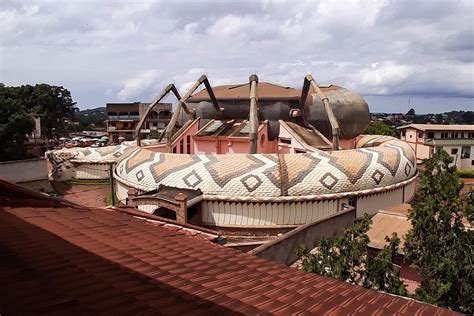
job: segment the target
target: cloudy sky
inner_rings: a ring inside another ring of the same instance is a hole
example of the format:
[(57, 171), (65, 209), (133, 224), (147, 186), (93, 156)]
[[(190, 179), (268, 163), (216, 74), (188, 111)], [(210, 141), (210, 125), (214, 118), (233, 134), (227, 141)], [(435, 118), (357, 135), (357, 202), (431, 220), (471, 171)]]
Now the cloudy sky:
[(0, 0), (0, 82), (10, 85), (32, 84), (43, 82), (67, 87), (81, 109), (104, 106), (106, 102), (129, 101), (149, 101), (168, 83), (173, 82), (183, 90), (203, 73), (207, 74), (213, 85), (247, 82), (250, 74), (257, 73), (262, 80), (300, 88), (305, 74), (311, 73), (320, 84), (339, 84), (358, 92), (367, 100), (372, 111), (407, 111), (411, 105), (418, 113), (437, 112), (459, 109), (474, 110), (474, 1), (437, 0), (331, 1), (131, 1), (48, 1)]

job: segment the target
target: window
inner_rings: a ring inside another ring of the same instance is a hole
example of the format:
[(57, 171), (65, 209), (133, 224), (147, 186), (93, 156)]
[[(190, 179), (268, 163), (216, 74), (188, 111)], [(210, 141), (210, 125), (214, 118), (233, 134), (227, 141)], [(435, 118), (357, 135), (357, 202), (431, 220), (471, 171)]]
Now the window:
[(419, 132), (418, 134), (418, 138), (424, 138), (424, 132)]
[(462, 146), (461, 155), (461, 159), (465, 159), (470, 158), (471, 151), (471, 147), (469, 146)]
[(265, 134), (262, 134), (260, 140), (260, 146), (263, 146), (265, 142)]
[(306, 153), (306, 150), (296, 149), (295, 148), (295, 153)]
[(428, 132), (427, 134), (427, 138), (430, 139), (434, 138), (434, 132)]
[(452, 150), (451, 148), (451, 153), (452, 155), (456, 155), (458, 152), (458, 148), (453, 148)]
[(188, 135), (187, 134), (186, 139), (187, 153), (190, 154), (191, 154), (191, 137), (192, 136)]
[(177, 149), (175, 145), (173, 148), (173, 153), (174, 153), (178, 152), (176, 151)]
[(443, 150), (443, 147), (439, 146), (438, 146), (436, 147), (435, 148), (435, 153), (437, 153)]
[(357, 197), (353, 196), (351, 196), (350, 198), (349, 196), (348, 203), (349, 205), (355, 208), (357, 208)]
[(473, 165), (474, 167), (474, 160), (471, 160), (471, 165)]
[(173, 220), (176, 220), (176, 212), (168, 208), (164, 207), (158, 207), (160, 208), (155, 209), (153, 213), (153, 215), (154, 215), (166, 218)]
[(402, 130), (401, 134), (404, 138), (406, 135), (406, 131), (404, 130)]
[(180, 149), (180, 153), (184, 153), (184, 139), (181, 139), (179, 143)]
[(287, 138), (280, 137), (279, 139), (279, 143), (284, 144), (291, 144), (291, 139)]

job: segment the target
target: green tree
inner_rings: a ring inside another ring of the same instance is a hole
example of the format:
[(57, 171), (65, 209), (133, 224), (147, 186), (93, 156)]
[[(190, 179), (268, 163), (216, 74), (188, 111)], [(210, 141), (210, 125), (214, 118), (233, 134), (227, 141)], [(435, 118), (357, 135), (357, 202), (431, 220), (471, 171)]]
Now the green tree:
[(467, 111), (462, 114), (461, 119), (464, 124), (474, 124), (474, 111)]
[(366, 233), (369, 229), (372, 222), (369, 216), (366, 214), (362, 220), (347, 228), (342, 236), (330, 239), (322, 239), (316, 245), (315, 251), (310, 252), (308, 248), (304, 246), (298, 247), (297, 254), (302, 261), (302, 265), (304, 270), (326, 276), (371, 288), (399, 295), (407, 295), (407, 292), (401, 280), (393, 272), (393, 259), (397, 253), (400, 240), (395, 234), (390, 238), (386, 237), (387, 245), (374, 257), (368, 256), (368, 247), (369, 239)]
[(34, 124), (32, 119), (28, 114), (22, 101), (17, 96), (17, 90), (7, 91), (4, 85), (0, 85), (0, 92), (0, 161), (20, 159), (26, 158), (26, 149), (24, 145), (27, 134), (32, 132)]
[(406, 257), (421, 274), (421, 286), (416, 291), (415, 298), (430, 303), (468, 313), (474, 313), (474, 249), (474, 232), (465, 229), (462, 221), (463, 217), (472, 218), (473, 206), (467, 199), (463, 200), (459, 195), (462, 185), (458, 181), (458, 177), (455, 171), (456, 167), (449, 167), (453, 160), (445, 151), (441, 151), (425, 162), (425, 170), (420, 172), (421, 184), (414, 199), (409, 217), (412, 223), (412, 228), (405, 238), (405, 251)]
[(373, 135), (385, 135), (399, 138), (399, 134), (395, 128), (388, 125), (382, 122), (370, 122), (369, 126), (367, 128), (364, 133), (366, 134)]
[(22, 98), (30, 113), (42, 114), (41, 122), (45, 133), (48, 137), (53, 137), (54, 132), (62, 134), (66, 133), (66, 126), (65, 119), (72, 119), (76, 108), (69, 91), (63, 87), (53, 86), (46, 84), (38, 84), (34, 86), (27, 85), (21, 87), (22, 91)]
[(73, 117), (75, 105), (68, 90), (62, 87), (51, 86), (46, 84), (40, 84), (33, 86), (29, 85), (25, 85), (17, 87), (7, 87), (3, 84), (0, 84), (0, 139), (2, 145), (0, 149), (0, 160), (10, 160), (26, 158), (26, 152), (24, 144), (27, 135), (33, 131), (34, 126), (32, 118), (32, 114), (41, 114), (42, 126), (46, 135), (52, 137), (53, 131), (60, 132), (65, 131), (66, 125), (64, 119)]

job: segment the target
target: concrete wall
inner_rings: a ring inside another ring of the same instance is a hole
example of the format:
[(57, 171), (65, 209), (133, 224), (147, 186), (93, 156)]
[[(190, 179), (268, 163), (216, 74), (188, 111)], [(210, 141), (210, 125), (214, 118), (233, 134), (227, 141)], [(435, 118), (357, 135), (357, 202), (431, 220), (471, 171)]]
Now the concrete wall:
[(362, 217), (365, 213), (372, 215), (377, 213), (381, 209), (392, 206), (411, 201), (415, 193), (415, 181), (399, 188), (388, 191), (357, 197), (356, 207), (357, 211), (357, 216), (358, 218)]
[(48, 173), (47, 160), (44, 158), (35, 158), (37, 159), (18, 160), (14, 161), (0, 162), (0, 177), (3, 177), (13, 182), (20, 182), (40, 180), (48, 179)]
[(250, 251), (250, 254), (282, 264), (290, 265), (297, 260), (296, 254), (296, 250), (300, 245), (305, 244), (308, 248), (313, 249), (317, 242), (323, 238), (331, 238), (336, 236), (342, 234), (346, 227), (350, 226), (355, 221), (355, 211), (353, 207), (344, 211), (312, 223), (301, 226), (285, 234)]
[(52, 191), (48, 178), (48, 171), (47, 160), (44, 158), (35, 158), (37, 159), (18, 160), (14, 161), (0, 162), (0, 176), (27, 188), (37, 191)]

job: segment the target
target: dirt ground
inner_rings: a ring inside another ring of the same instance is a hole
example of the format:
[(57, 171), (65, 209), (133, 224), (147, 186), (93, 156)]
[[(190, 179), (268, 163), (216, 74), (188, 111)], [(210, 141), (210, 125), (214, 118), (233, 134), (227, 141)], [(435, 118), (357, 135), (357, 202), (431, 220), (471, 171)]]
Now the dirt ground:
[(107, 206), (106, 201), (106, 197), (111, 191), (110, 184), (92, 184), (94, 185), (86, 184), (69, 184), (62, 182), (52, 182), (53, 187), (58, 194), (58, 196), (65, 199), (65, 200), (88, 206), (95, 207), (103, 207)]

